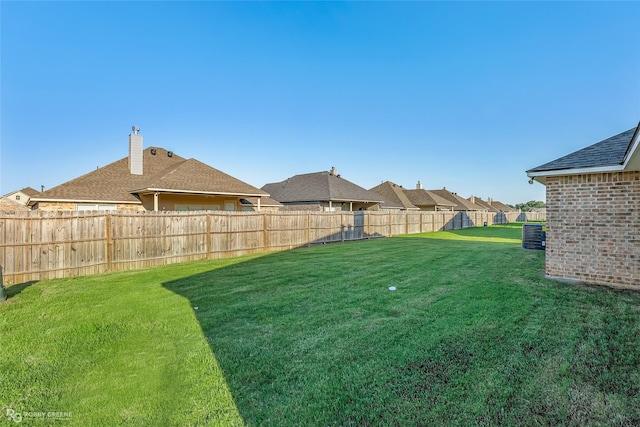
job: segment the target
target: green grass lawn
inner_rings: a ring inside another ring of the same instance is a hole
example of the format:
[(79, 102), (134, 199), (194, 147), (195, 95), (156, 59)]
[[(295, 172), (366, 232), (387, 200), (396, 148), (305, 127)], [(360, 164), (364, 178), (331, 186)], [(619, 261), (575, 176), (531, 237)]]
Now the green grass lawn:
[(520, 249), (520, 227), (499, 226), (318, 246), (259, 256), (176, 265), (149, 270), (40, 282), (9, 287), (10, 300), (0, 305), (0, 424), (6, 421), (6, 408), (25, 415), (29, 425), (53, 423), (47, 412), (67, 412), (60, 425), (351, 425), (355, 426), (402, 425), (640, 425), (640, 292), (561, 284), (544, 279), (544, 252)]

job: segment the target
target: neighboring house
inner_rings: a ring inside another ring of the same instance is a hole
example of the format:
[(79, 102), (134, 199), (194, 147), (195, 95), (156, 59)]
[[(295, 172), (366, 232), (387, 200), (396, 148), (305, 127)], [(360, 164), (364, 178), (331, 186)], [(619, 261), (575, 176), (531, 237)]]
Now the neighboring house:
[[(135, 127), (134, 133), (129, 136), (129, 156), (38, 194), (30, 199), (29, 204), (33, 209), (48, 210), (119, 210), (142, 211), (220, 210), (234, 211), (246, 209), (251, 210), (261, 210), (260, 200), (269, 194), (201, 162), (192, 158), (185, 159), (172, 152), (159, 147), (142, 148), (142, 136)], [(250, 201), (250, 204), (243, 203), (243, 199)]]
[(546, 185), (547, 228), (546, 241), (546, 274), (551, 277), (603, 284), (640, 286), (640, 125), (575, 152), (527, 171), (528, 177)]
[(489, 198), (485, 201), (477, 196), (472, 196), (466, 200), (484, 208), (489, 212), (505, 212), (503, 213), (512, 212), (517, 212), (518, 210), (510, 206), (498, 201)]
[(331, 171), (296, 175), (280, 182), (263, 185), (262, 190), (270, 194), (272, 198), (283, 204), (286, 210), (353, 211), (371, 209), (378, 209), (380, 203), (384, 202), (383, 198), (377, 194), (367, 190), (341, 177), (334, 166)]
[(0, 211), (27, 211), (30, 209), (27, 205), (30, 198), (38, 194), (38, 191), (30, 187), (25, 187), (23, 189), (11, 192), (1, 197), (0, 198)]
[(370, 189), (370, 191), (379, 195), (379, 196), (385, 200), (380, 204), (380, 209), (391, 210), (419, 210), (420, 208), (412, 203), (405, 192), (406, 190), (401, 186), (389, 181), (385, 181), (377, 186)]
[(492, 213), (500, 212), (500, 210), (490, 204), (489, 205), (489, 200), (487, 201), (475, 196), (471, 196), (471, 197), (466, 200), (468, 200), (473, 203), (484, 208), (489, 212), (494, 212)]
[(440, 190), (428, 190), (429, 192), (438, 196), (454, 204), (453, 209), (455, 211), (480, 211), (485, 212), (489, 210), (472, 202), (444, 188)]
[(283, 205), (277, 201), (269, 197), (249, 197), (240, 199), (242, 210), (253, 211), (258, 210), (258, 199), (260, 202), (260, 211), (278, 211), (282, 209)]
[(453, 211), (457, 204), (438, 195), (432, 191), (423, 189), (420, 181), (417, 182), (416, 189), (405, 189), (404, 193), (413, 205), (417, 206), (420, 210), (427, 211)]

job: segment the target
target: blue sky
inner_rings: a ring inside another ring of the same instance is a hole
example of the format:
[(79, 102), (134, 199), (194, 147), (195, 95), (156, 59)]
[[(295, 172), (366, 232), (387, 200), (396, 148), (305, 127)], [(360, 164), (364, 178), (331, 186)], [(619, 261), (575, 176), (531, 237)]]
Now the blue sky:
[(17, 2), (1, 1), (0, 195), (26, 186), (50, 188), (126, 156), (132, 124), (140, 126), (145, 147), (158, 146), (200, 160), (257, 187), (298, 174), (337, 168), (343, 177), (368, 189), (387, 179), (413, 189), (419, 179), (427, 189), (447, 188), (463, 196), (491, 197), (511, 204), (544, 198), (544, 186), (527, 184), (526, 170), (633, 127), (640, 121), (640, 2), (57, 2)]

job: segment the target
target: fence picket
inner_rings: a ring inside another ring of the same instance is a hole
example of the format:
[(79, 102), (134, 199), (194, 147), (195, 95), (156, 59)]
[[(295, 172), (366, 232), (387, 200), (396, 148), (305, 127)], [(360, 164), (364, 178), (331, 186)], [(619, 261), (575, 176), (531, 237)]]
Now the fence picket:
[(436, 212), (421, 211), (417, 212), (368, 211), (343, 212), (214, 212), (53, 212), (33, 211), (21, 213), (0, 212), (0, 263), (6, 285), (29, 281), (135, 269), (207, 258), (219, 258), (300, 247), (314, 244), (357, 240), (401, 234), (411, 234), (463, 228), (508, 222), (546, 219), (542, 213)]

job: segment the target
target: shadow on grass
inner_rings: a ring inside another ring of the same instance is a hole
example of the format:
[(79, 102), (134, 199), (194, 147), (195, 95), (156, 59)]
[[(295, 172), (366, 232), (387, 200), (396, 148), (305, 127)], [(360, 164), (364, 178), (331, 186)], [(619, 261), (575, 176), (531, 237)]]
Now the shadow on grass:
[(39, 281), (35, 280), (9, 286), (9, 287), (5, 288), (5, 291), (7, 299), (14, 297), (19, 294), (24, 290), (37, 283)]
[[(516, 242), (473, 241), (404, 236), (400, 238), (379, 239), (319, 246), (269, 254), (162, 284), (167, 289), (189, 300), (205, 337), (222, 370), (235, 404), (242, 418), (248, 425), (347, 424), (373, 422), (364, 411), (371, 411), (371, 396), (352, 387), (378, 386), (375, 372), (401, 356), (406, 364), (417, 357), (411, 351), (416, 344), (398, 337), (398, 333), (386, 325), (397, 324), (402, 334), (419, 341), (424, 338), (413, 336), (410, 325), (421, 317), (421, 308), (411, 308), (417, 299), (439, 299), (453, 287), (464, 286), (462, 279), (476, 276), (464, 274), (466, 253), (488, 259), (520, 249)], [(464, 237), (470, 233), (461, 230), (448, 232)], [(398, 285), (399, 292), (388, 291), (389, 284)], [(379, 338), (373, 333), (380, 328), (383, 333)], [(484, 263), (475, 261), (473, 269)], [(402, 372), (402, 368), (395, 368), (390, 372)], [(415, 409), (406, 408), (407, 414)]]

